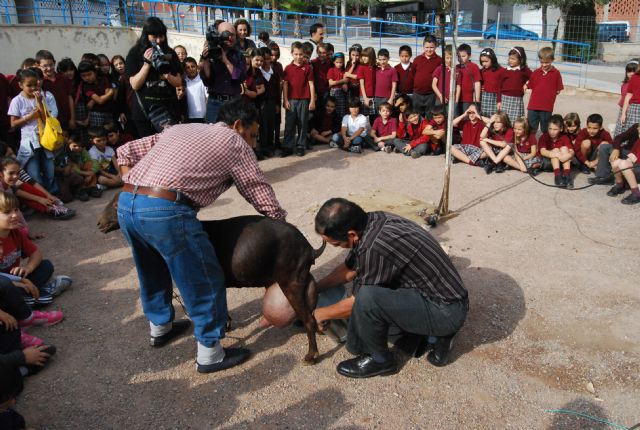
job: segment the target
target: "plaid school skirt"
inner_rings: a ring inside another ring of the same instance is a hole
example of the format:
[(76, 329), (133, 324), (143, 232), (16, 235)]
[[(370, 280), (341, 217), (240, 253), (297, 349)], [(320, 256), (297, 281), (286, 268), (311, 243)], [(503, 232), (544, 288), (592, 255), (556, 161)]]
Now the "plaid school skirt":
[(624, 126), (623, 125), (620, 120), (622, 112), (622, 108), (620, 108), (619, 111), (616, 122), (615, 129), (613, 136), (614, 138), (623, 132), (622, 127)]
[[(537, 155), (530, 159), (524, 160), (524, 157), (528, 156), (530, 154), (526, 153), (522, 153), (518, 152), (518, 153), (523, 160), (524, 163), (527, 168), (528, 169), (537, 164), (541, 166), (543, 161), (541, 157)], [(519, 155), (515, 155), (516, 158)]]
[(625, 122), (622, 126), (620, 133), (627, 131), (632, 125), (636, 123), (640, 123), (640, 104), (629, 104), (627, 112), (627, 117)]
[(364, 115), (365, 116), (367, 116), (375, 114), (376, 110), (375, 101), (373, 97), (369, 99), (371, 104), (368, 106), (365, 105), (363, 96), (360, 96), (360, 100), (361, 106), (360, 113)]
[(106, 124), (113, 122), (113, 115), (109, 112), (101, 112), (89, 111), (89, 127), (100, 127)]
[(514, 121), (519, 118), (524, 117), (524, 105), (522, 97), (515, 97), (503, 95), (502, 98), (502, 111), (507, 114), (512, 125)]
[(497, 93), (483, 92), (481, 94), (481, 105), (482, 115), (486, 117), (490, 117), (496, 113), (497, 109), (496, 104), (497, 106)]
[(477, 163), (481, 156), (483, 151), (482, 148), (478, 147), (474, 145), (464, 144), (455, 144), (451, 146), (457, 149), (462, 152), (475, 164)]
[(344, 117), (347, 113), (347, 95), (345, 91), (341, 88), (330, 88), (330, 95), (336, 99), (336, 111), (340, 118)]

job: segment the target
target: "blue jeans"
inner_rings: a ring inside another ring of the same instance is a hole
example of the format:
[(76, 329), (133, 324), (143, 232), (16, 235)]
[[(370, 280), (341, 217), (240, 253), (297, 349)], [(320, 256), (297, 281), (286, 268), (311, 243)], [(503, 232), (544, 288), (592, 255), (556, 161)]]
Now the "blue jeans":
[(55, 179), (54, 163), (53, 158), (49, 158), (43, 148), (35, 148), (30, 158), (26, 162), (23, 167), (26, 172), (49, 192), (52, 193), (56, 193), (58, 189)]
[(185, 205), (158, 198), (121, 192), (118, 204), (118, 219), (125, 238), (131, 247), (139, 281), (142, 306), (147, 319), (155, 325), (165, 325), (174, 320), (174, 310), (172, 304), (172, 279), (180, 292), (189, 316), (194, 323), (194, 334), (199, 343), (212, 348), (224, 335), (224, 329), (227, 319), (227, 307), (224, 274), (216, 255), (215, 251), (193, 209)]
[(209, 96), (207, 103), (206, 114), (206, 123), (216, 123), (218, 114), (220, 108), (224, 102), (220, 100), (215, 99), (213, 96)]
[[(344, 141), (341, 134), (337, 133), (336, 133), (332, 135), (332, 140), (342, 148)], [(357, 136), (351, 141), (350, 146), (362, 146), (363, 142), (363, 138), (361, 136)]]

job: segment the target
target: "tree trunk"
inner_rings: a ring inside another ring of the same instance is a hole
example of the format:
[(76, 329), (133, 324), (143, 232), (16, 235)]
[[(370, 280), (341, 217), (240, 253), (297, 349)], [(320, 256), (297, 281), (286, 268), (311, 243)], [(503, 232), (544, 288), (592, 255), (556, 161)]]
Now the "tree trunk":
[(342, 17), (342, 22), (340, 28), (340, 34), (341, 36), (345, 36), (346, 32), (345, 31), (346, 27), (347, 5), (347, 0), (342, 0), (341, 3), (341, 9), (340, 14)]
[[(566, 20), (569, 10), (561, 7), (561, 13), (558, 22), (557, 34), (553, 39), (559, 40), (563, 40), (565, 31), (566, 24)], [(561, 43), (555, 43), (555, 61), (563, 61), (563, 49), (564, 45)]]
[(546, 40), (548, 31), (547, 32), (548, 18), (547, 11), (548, 7), (545, 3), (541, 8), (542, 20), (542, 26), (541, 37)]
[(297, 38), (301, 38), (301, 29), (300, 16), (299, 14), (295, 14), (294, 19), (294, 37)]
[(277, 4), (277, 0), (272, 0), (271, 3), (271, 7), (272, 13), (271, 11), (272, 32), (272, 36), (276, 36), (280, 35), (281, 31), (280, 26), (280, 19), (279, 14), (274, 11), (276, 11), (278, 6)]

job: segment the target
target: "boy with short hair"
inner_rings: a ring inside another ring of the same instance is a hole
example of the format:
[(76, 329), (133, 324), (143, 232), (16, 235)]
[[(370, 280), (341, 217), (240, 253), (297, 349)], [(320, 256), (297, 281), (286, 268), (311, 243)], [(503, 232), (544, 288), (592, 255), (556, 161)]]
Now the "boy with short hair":
[(528, 120), (531, 132), (536, 133), (539, 126), (542, 133), (546, 133), (557, 95), (564, 89), (561, 75), (558, 69), (553, 66), (554, 56), (554, 50), (550, 47), (542, 47), (538, 53), (540, 67), (533, 72), (524, 87), (532, 90), (528, 105)]
[(586, 128), (579, 131), (573, 144), (575, 155), (580, 167), (581, 172), (585, 174), (590, 174), (592, 169), (596, 168), (598, 164), (598, 148), (601, 143), (613, 144), (613, 140), (609, 132), (602, 128), (603, 118), (600, 114), (592, 114), (587, 117)]
[(550, 117), (547, 132), (541, 135), (538, 144), (539, 155), (543, 156), (543, 168), (548, 169), (549, 163), (554, 173), (554, 180), (557, 187), (573, 189), (573, 180), (571, 176), (571, 161), (575, 154), (573, 146), (568, 136), (563, 133), (564, 125), (564, 120), (562, 116), (557, 114)]
[[(291, 53), (294, 61), (285, 67), (283, 79), (283, 106), (286, 110), (285, 119), (285, 130), (284, 143), (281, 156), (285, 157), (292, 154), (295, 145), (297, 156), (305, 156), (305, 151), (309, 117), (309, 112), (314, 111), (316, 102), (312, 68), (305, 60), (302, 43), (296, 41), (291, 44)], [(296, 127), (299, 133), (296, 139)]]
[(471, 46), (465, 43), (458, 46), (458, 56), (461, 63), (456, 65), (456, 77), (460, 79), (456, 83), (456, 96), (460, 98), (455, 101), (458, 103), (459, 112), (466, 112), (469, 107), (472, 103), (480, 103), (481, 83), (482, 78), (479, 66), (471, 61)]
[(336, 100), (333, 96), (328, 96), (323, 113), (315, 113), (313, 121), (313, 126), (310, 133), (310, 136), (313, 142), (329, 144), (333, 135), (339, 133), (341, 128), (341, 119), (336, 110)]
[(394, 101), (396, 93), (398, 78), (396, 70), (388, 64), (390, 55), (388, 50), (383, 48), (378, 51), (377, 61), (378, 65), (375, 72), (374, 106), (378, 106), (383, 103), (387, 103), (391, 105)]
[(399, 56), (400, 62), (395, 67), (398, 77), (397, 93), (402, 94), (411, 95), (413, 91), (413, 81), (410, 73), (412, 64), (411, 60), (412, 54), (412, 50), (410, 46), (406, 45), (402, 45), (399, 49)]
[(58, 110), (58, 119), (63, 129), (75, 129), (75, 111), (73, 83), (62, 73), (56, 73), (55, 68), (56, 63), (53, 54), (49, 51), (45, 50), (41, 50), (36, 53), (36, 61), (38, 66), (42, 71), (44, 75), (44, 79), (42, 83), (42, 89), (52, 93), (55, 99)]
[(406, 119), (405, 126), (403, 130), (403, 135), (399, 135), (392, 141), (396, 152), (402, 152), (405, 156), (410, 156), (415, 159), (427, 154), (430, 148), (428, 144), (430, 138), (425, 133), (429, 121), (422, 118), (419, 111), (414, 108), (405, 111)]
[(426, 135), (430, 137), (430, 153), (435, 156), (442, 154), (444, 152), (446, 128), (446, 118), (443, 105), (432, 107), (431, 114), (432, 119), (429, 121), (424, 133)]
[(437, 39), (432, 35), (426, 35), (423, 41), (423, 55), (417, 56), (414, 60), (411, 66), (411, 78), (413, 82), (412, 101), (413, 108), (424, 114), (430, 111), (436, 101), (432, 86), (432, 75), (434, 70), (442, 63), (442, 59), (437, 55), (436, 50), (438, 43)]
[(90, 140), (93, 145), (89, 151), (90, 158), (97, 164), (97, 174), (98, 187), (103, 189), (117, 187), (121, 186), (123, 183), (118, 171), (116, 155), (114, 149), (107, 145), (107, 133), (104, 127), (90, 127), (89, 132)]
[(206, 114), (207, 96), (207, 89), (200, 76), (198, 63), (193, 57), (187, 57), (184, 61), (186, 99), (187, 107), (186, 123), (204, 123)]
[(391, 116), (392, 107), (390, 103), (385, 102), (377, 104), (378, 108), (379, 116), (375, 119), (369, 135), (373, 141), (372, 149), (376, 151), (383, 150), (388, 153), (392, 152), (394, 147), (393, 141), (396, 137), (397, 129), (397, 120)]
[(327, 75), (332, 66), (332, 64), (327, 54), (326, 44), (320, 43), (316, 46), (317, 57), (310, 62), (313, 68), (314, 84), (316, 92), (316, 96), (318, 111), (321, 111), (324, 107), (325, 102), (329, 92), (329, 84)]
[(333, 148), (341, 148), (352, 153), (362, 153), (363, 144), (368, 135), (369, 123), (367, 117), (360, 113), (360, 108), (361, 104), (359, 99), (354, 97), (350, 99), (348, 105), (349, 113), (343, 117), (341, 129), (339, 134), (334, 134), (329, 145)]

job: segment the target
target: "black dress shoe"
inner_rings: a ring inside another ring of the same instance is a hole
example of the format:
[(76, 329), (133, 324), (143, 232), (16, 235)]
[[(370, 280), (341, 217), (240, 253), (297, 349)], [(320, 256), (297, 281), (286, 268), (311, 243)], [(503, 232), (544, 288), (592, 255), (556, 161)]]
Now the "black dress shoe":
[(337, 372), (344, 376), (354, 378), (364, 378), (391, 374), (397, 372), (397, 365), (394, 359), (389, 359), (381, 363), (374, 361), (372, 357), (368, 355), (362, 355), (355, 358), (343, 361), (337, 367)]
[(298, 147), (296, 150), (296, 155), (299, 156), (304, 156), (305, 154), (305, 149), (302, 147)]
[(566, 184), (563, 176), (557, 175), (559, 176), (555, 176), (554, 181), (555, 186), (561, 188), (565, 188), (566, 186)]
[(181, 335), (190, 327), (191, 323), (189, 320), (182, 320), (178, 321), (173, 322), (171, 330), (163, 335), (150, 338), (150, 345), (157, 348), (161, 347), (169, 343)]
[(280, 157), (283, 158), (287, 157), (293, 154), (293, 153), (292, 149), (285, 148), (283, 149), (282, 149), (280, 153)]
[(591, 174), (591, 169), (587, 166), (584, 164), (583, 163), (580, 167), (581, 174), (582, 173), (587, 175)]
[(250, 357), (250, 351), (245, 348), (224, 348), (225, 356), (221, 362), (205, 365), (197, 364), (197, 371), (200, 373), (211, 373), (231, 368), (244, 362)]
[(505, 172), (506, 168), (506, 167), (505, 163), (502, 163), (502, 162), (498, 164), (495, 169), (495, 173), (501, 173)]
[(591, 184), (598, 185), (613, 185), (614, 183), (614, 179), (613, 175), (611, 175), (607, 177), (592, 177), (588, 178), (588, 182)]
[(571, 176), (565, 176), (565, 184), (567, 189), (572, 189), (574, 188), (574, 184), (573, 179)]
[(615, 185), (607, 192), (607, 196), (614, 197), (618, 195), (622, 194), (625, 192), (625, 188), (624, 185)]
[(631, 205), (640, 203), (640, 196), (637, 195), (632, 192), (631, 194), (621, 200), (621, 203), (627, 205)]
[(436, 341), (432, 350), (427, 357), (428, 361), (433, 365), (439, 367), (445, 366), (448, 362), (449, 354), (451, 350), (455, 334), (443, 337), (439, 337)]
[(492, 173), (494, 170), (496, 166), (492, 161), (484, 161), (484, 167), (483, 165), (486, 174), (488, 175)]

